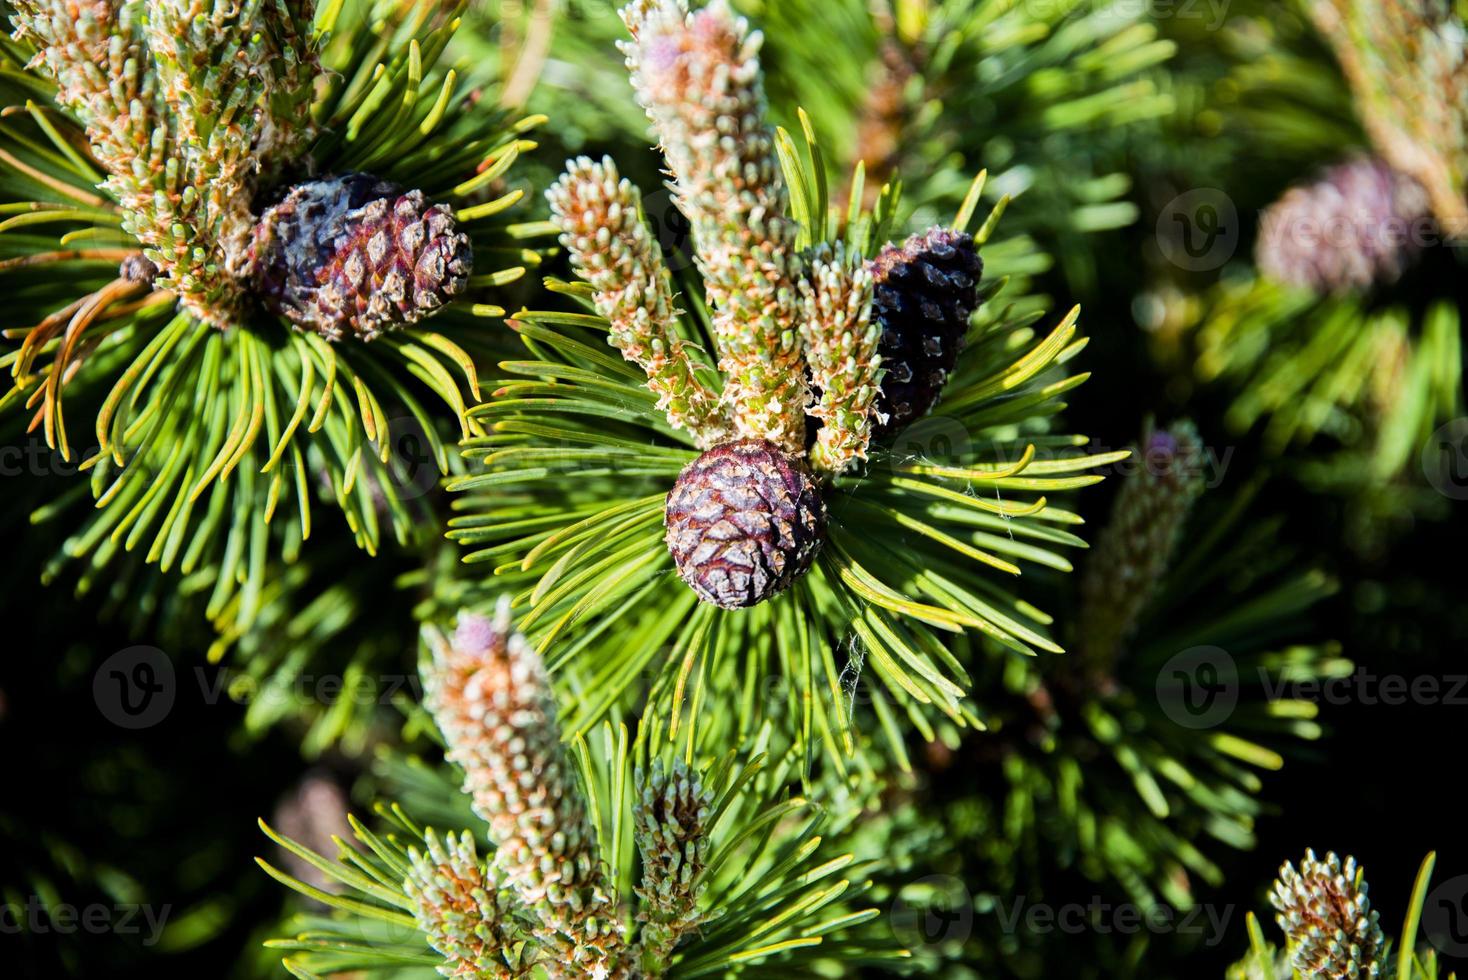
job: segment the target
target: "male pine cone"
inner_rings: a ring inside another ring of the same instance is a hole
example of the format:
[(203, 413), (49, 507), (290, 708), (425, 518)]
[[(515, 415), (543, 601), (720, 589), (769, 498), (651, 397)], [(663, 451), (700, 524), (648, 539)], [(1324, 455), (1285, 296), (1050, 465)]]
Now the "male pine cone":
[(705, 452), (684, 469), (667, 499), (665, 512), (666, 542), (681, 577), (703, 600), (727, 609), (753, 606), (786, 589), (809, 568), (823, 540), (826, 520), (825, 506), (816, 483), (804, 463), (764, 440), (742, 440), (718, 446)]
[(895, 433), (930, 410), (938, 399), (961, 350), (971, 316), (978, 303), (978, 287), (984, 266), (971, 235), (939, 226), (909, 237), (901, 247), (889, 242), (869, 265), (875, 281), (872, 317), (883, 329), (879, 350), (885, 372), (875, 404), (881, 422), (874, 433), (879, 436)]
[(1309, 849), (1297, 870), (1289, 861), (1282, 866), (1269, 899), (1278, 912), (1277, 921), (1286, 934), (1291, 964), (1302, 977), (1335, 980), (1364, 980), (1380, 976), (1386, 942), (1375, 911), (1371, 909), (1366, 887), (1354, 858), (1348, 856), (1344, 862), (1332, 852), (1322, 861)]
[(467, 286), (472, 264), (472, 246), (446, 205), (430, 205), (419, 190), (406, 190), (367, 174), (353, 173), (303, 182), (291, 188), (282, 201), (264, 211), (253, 231), (249, 265), (265, 306), (300, 327), (334, 341), (350, 334), (366, 342), (386, 330), (431, 316)]

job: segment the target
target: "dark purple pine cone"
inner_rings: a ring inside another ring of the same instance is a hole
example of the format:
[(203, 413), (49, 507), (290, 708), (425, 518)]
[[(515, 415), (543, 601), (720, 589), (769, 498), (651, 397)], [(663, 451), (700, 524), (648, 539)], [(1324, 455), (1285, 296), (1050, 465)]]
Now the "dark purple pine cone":
[(381, 332), (431, 315), (467, 285), (473, 257), (468, 236), (458, 231), (452, 211), (444, 205), (429, 205), (420, 191), (406, 190), (367, 174), (353, 173), (303, 182), (291, 188), (282, 201), (266, 210), (254, 228), (250, 265), (265, 306), (299, 326), (334, 341), (349, 333), (369, 341)]
[(1384, 161), (1363, 156), (1328, 168), (1312, 183), (1295, 186), (1262, 214), (1255, 256), (1261, 274), (1283, 284), (1306, 288), (1322, 294), (1365, 289), (1375, 283), (1389, 283), (1397, 279), (1422, 247), (1430, 212), (1427, 195), (1416, 181), (1392, 170)]
[(729, 442), (706, 451), (683, 470), (668, 497), (665, 510), (666, 542), (682, 579), (704, 600), (727, 609), (753, 606), (788, 588), (810, 566), (823, 540), (827, 513), (816, 483), (802, 462), (762, 439)]
[(967, 331), (969, 318), (977, 305), (977, 292), (984, 265), (969, 234), (938, 226), (908, 238), (901, 248), (889, 242), (869, 265), (875, 280), (872, 318), (884, 327), (879, 349), (885, 371), (876, 402), (877, 413), (886, 418), (873, 429), (877, 438), (894, 433), (931, 410), (955, 365)]

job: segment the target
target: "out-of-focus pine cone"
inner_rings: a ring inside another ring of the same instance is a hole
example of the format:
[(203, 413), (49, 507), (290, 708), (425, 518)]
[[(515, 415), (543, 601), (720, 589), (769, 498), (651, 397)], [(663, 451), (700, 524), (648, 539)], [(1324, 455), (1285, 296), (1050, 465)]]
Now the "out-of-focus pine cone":
[(928, 412), (937, 401), (960, 352), (977, 299), (983, 264), (970, 235), (939, 226), (909, 237), (901, 247), (888, 243), (870, 264), (875, 281), (872, 317), (884, 329), (879, 350), (885, 372), (876, 404), (881, 422), (875, 431), (878, 437), (894, 433)]
[[(336, 846), (332, 838), (351, 839), (352, 831), (347, 815), (350, 805), (348, 797), (336, 780), (323, 770), (314, 770), (307, 773), (275, 808), (273, 823), (285, 836), (319, 853), (334, 853)], [(331, 892), (340, 891), (339, 883), (296, 854), (282, 849), (282, 855), (293, 875), (313, 886)]]
[(808, 569), (823, 541), (827, 513), (816, 483), (803, 463), (765, 440), (744, 440), (723, 444), (705, 452), (683, 470), (667, 500), (665, 512), (666, 542), (682, 578), (703, 600), (727, 609), (753, 606), (784, 590)]
[(1414, 179), (1398, 173), (1378, 158), (1360, 157), (1329, 168), (1314, 182), (1295, 186), (1263, 213), (1255, 256), (1261, 274), (1283, 284), (1306, 288), (1322, 294), (1363, 290), (1375, 284), (1394, 282), (1422, 249), (1427, 232), (1431, 231), (1428, 196)]
[(1355, 859), (1348, 856), (1344, 862), (1332, 852), (1322, 862), (1309, 849), (1298, 870), (1288, 861), (1282, 866), (1270, 898), (1278, 913), (1277, 922), (1287, 935), (1290, 961), (1303, 977), (1342, 980), (1378, 977), (1384, 956), (1385, 939), (1376, 914), (1370, 907), (1365, 881), (1361, 880)]
[(1078, 642), (1095, 669), (1107, 674), (1122, 644), (1134, 633), (1141, 616), (1158, 589), (1182, 539), (1182, 533), (1194, 502), (1204, 489), (1204, 448), (1195, 425), (1184, 419), (1165, 429), (1154, 429), (1149, 424), (1135, 455), (1136, 470), (1125, 478), (1113, 506), (1110, 520), (1100, 531), (1080, 579), (1082, 600), (1078, 621)]
[(352, 173), (303, 182), (291, 188), (283, 200), (266, 210), (255, 226), (249, 261), (264, 305), (302, 329), (311, 330), (334, 342), (348, 333), (366, 342), (384, 331), (431, 316), (466, 287), (472, 266), (472, 249), (467, 235), (459, 231), (452, 211), (445, 205), (430, 205), (420, 191), (403, 189), (367, 174)]

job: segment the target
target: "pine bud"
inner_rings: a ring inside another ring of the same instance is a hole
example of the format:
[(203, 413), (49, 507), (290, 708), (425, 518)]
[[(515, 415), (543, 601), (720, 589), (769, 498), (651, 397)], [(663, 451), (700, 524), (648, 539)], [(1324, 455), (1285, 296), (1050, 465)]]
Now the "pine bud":
[(1421, 231), (1429, 215), (1428, 198), (1416, 181), (1392, 170), (1385, 162), (1375, 158), (1358, 158), (1327, 169), (1315, 182), (1294, 187), (1263, 213), (1255, 257), (1261, 274), (1281, 283), (1329, 294), (1363, 290), (1377, 283), (1393, 283), (1421, 249)]
[(610, 157), (597, 164), (584, 156), (569, 163), (567, 171), (546, 195), (561, 232), (561, 239), (578, 274), (593, 287), (596, 310), (610, 322), (609, 340), (627, 360), (645, 369), (648, 386), (673, 426), (687, 429), (703, 449), (730, 436), (715, 393), (695, 376), (695, 364), (676, 332), (677, 316), (669, 275), (660, 249), (641, 219), (641, 195), (636, 187), (620, 176)]
[(696, 256), (712, 309), (712, 327), (726, 384), (723, 394), (739, 436), (766, 439), (791, 452), (804, 451), (807, 392), (798, 334), (800, 261), (794, 247), (798, 228), (786, 216), (786, 198), (772, 129), (767, 125), (758, 53), (762, 38), (720, 0), (692, 14), (671, 0), (656, 4), (640, 0), (622, 11), (634, 38), (622, 46), (637, 95), (653, 123), (668, 164), (678, 206), (691, 222)]
[(682, 937), (699, 927), (697, 904), (704, 887), (702, 877), (706, 867), (708, 844), (706, 823), (714, 800), (680, 758), (667, 768), (657, 760), (646, 782), (640, 769), (635, 777), (642, 790), (640, 804), (635, 811), (635, 837), (643, 867), (641, 886), (636, 891), (642, 903), (638, 918), (643, 924), (639, 945), (641, 962), (664, 965)]
[(901, 247), (889, 242), (869, 265), (875, 284), (872, 318), (882, 329), (880, 352), (885, 370), (875, 408), (881, 420), (878, 436), (893, 434), (928, 412), (937, 401), (962, 349), (971, 316), (978, 303), (977, 293), (984, 266), (970, 235), (938, 226), (908, 238)]
[(1328, 853), (1323, 863), (1308, 849), (1298, 871), (1287, 861), (1282, 867), (1269, 899), (1278, 912), (1276, 920), (1286, 934), (1291, 964), (1304, 977), (1337, 980), (1378, 977), (1384, 957), (1385, 940), (1376, 912), (1371, 910), (1366, 885), (1353, 858), (1348, 856), (1343, 864), (1335, 853)]
[(488, 823), (503, 881), (538, 919), (537, 938), (548, 953), (546, 967), (552, 976), (608, 975), (623, 949), (623, 927), (610, 899), (596, 842), (575, 771), (562, 746), (554, 698), (540, 657), (522, 635), (512, 630), (508, 602), (502, 600), (495, 619), (464, 613), (451, 640), (429, 633), (434, 662), (424, 675), (426, 701), (445, 738), (448, 758), (462, 769), (475, 812)]
[(473, 261), (469, 237), (458, 230), (452, 211), (444, 205), (429, 205), (419, 190), (406, 191), (366, 174), (348, 174), (305, 182), (292, 187), (281, 202), (267, 209), (254, 227), (249, 262), (265, 306), (298, 326), (334, 341), (349, 333), (366, 342), (386, 330), (429, 317), (466, 288)]
[(706, 451), (683, 470), (668, 497), (665, 512), (666, 542), (682, 579), (704, 600), (726, 609), (754, 606), (789, 587), (810, 566), (824, 539), (826, 509), (816, 484), (802, 462), (767, 441), (747, 440), (730, 443)]
[(431, 829), (425, 833), (426, 854), (410, 849), (410, 870), (402, 888), (414, 905), (414, 916), (431, 945), (445, 960), (437, 969), (442, 976), (480, 980), (513, 980), (526, 974), (528, 968), (516, 965), (515, 943), (510, 916), (512, 902), (500, 890), (492, 872), (479, 863), (472, 837), (466, 830), (459, 835), (447, 834), (442, 844)]
[(1146, 430), (1135, 459), (1136, 470), (1125, 478), (1116, 498), (1108, 525), (1103, 529), (1088, 560), (1082, 580), (1079, 643), (1097, 669), (1107, 670), (1156, 590), (1176, 550), (1188, 514), (1203, 485), (1199, 466), (1202, 450), (1195, 426), (1184, 420), (1168, 430)]
[(823, 245), (811, 255), (809, 276), (801, 282), (804, 307), (801, 330), (813, 386), (820, 395), (809, 413), (822, 423), (811, 451), (811, 463), (817, 470), (837, 476), (859, 459), (865, 459), (872, 431), (874, 404), (879, 393), (878, 374), (883, 360), (876, 354), (883, 330), (871, 321), (874, 280), (869, 268), (850, 262), (839, 243), (834, 249)]

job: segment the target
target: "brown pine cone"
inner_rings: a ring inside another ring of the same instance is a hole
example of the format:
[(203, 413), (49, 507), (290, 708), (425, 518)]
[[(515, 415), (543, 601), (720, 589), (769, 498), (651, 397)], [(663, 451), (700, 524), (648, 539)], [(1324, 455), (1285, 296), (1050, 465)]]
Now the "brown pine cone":
[(683, 470), (668, 497), (665, 511), (666, 541), (681, 577), (703, 600), (727, 609), (753, 606), (784, 590), (809, 568), (824, 538), (826, 511), (816, 483), (803, 463), (765, 440), (741, 440), (709, 449)]
[(897, 432), (932, 409), (957, 361), (977, 299), (983, 264), (970, 235), (939, 226), (912, 236), (900, 247), (889, 242), (869, 265), (875, 279), (872, 318), (884, 328), (879, 350), (886, 372), (875, 404), (881, 421), (873, 433), (879, 437)]
[(250, 255), (251, 271), (266, 307), (297, 325), (335, 342), (348, 333), (366, 341), (387, 330), (428, 317), (466, 287), (472, 266), (472, 252), (468, 236), (457, 230), (453, 213), (446, 205), (429, 205), (420, 191), (403, 189), (370, 175), (353, 173), (303, 182), (291, 188), (283, 200), (266, 210), (254, 228)]

